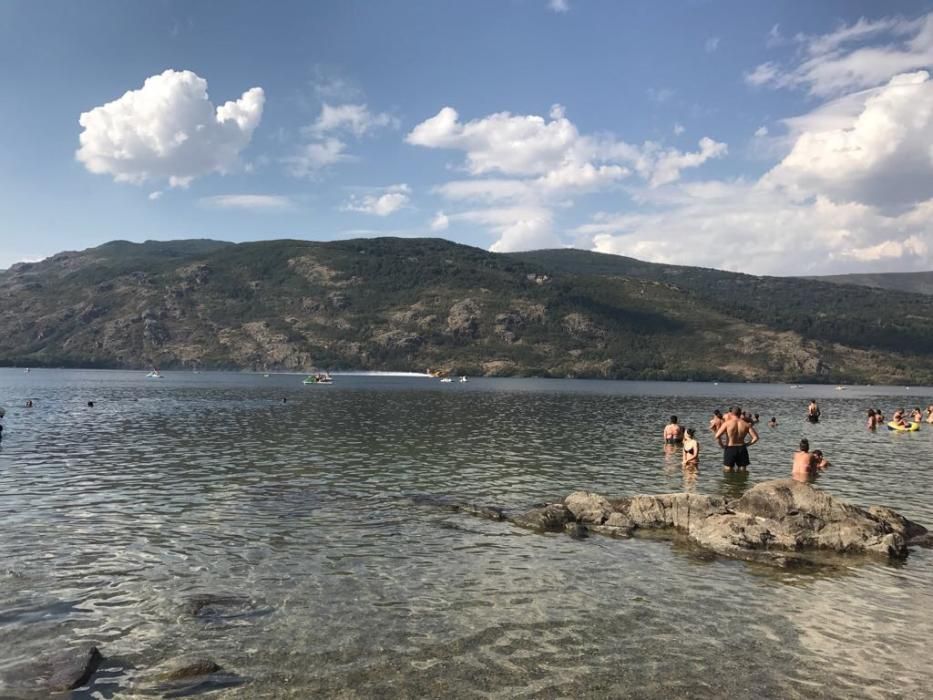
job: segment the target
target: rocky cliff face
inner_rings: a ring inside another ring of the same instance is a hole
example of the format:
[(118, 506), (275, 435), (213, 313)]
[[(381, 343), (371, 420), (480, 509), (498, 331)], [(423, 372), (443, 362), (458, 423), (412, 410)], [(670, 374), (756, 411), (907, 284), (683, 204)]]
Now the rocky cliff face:
[(933, 377), (933, 357), (917, 353), (908, 363), (887, 353), (770, 327), (766, 316), (754, 324), (679, 286), (649, 279), (543, 271), (536, 264), (438, 240), (373, 239), (332, 243), (277, 241), (237, 245), (208, 241), (132, 244), (119, 241), (82, 252), (62, 253), (39, 263), (20, 264), (0, 274), (0, 361), (6, 364), (135, 367), (144, 366), (307, 370), (316, 367), (423, 371), (427, 366), (469, 374), (671, 379), (742, 379), (792, 381), (919, 381)]

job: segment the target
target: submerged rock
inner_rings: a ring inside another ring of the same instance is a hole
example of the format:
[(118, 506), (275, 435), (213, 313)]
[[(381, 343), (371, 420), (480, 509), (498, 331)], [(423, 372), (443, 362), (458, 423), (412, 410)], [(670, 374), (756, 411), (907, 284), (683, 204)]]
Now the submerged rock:
[(92, 645), (88, 645), (64, 651), (51, 655), (45, 659), (44, 664), (49, 668), (48, 685), (50, 690), (57, 692), (76, 689), (86, 684), (97, 669), (102, 659), (101, 655), (97, 647)]
[(221, 666), (207, 657), (193, 656), (184, 656), (171, 659), (160, 666), (157, 670), (160, 681), (173, 681), (184, 680), (207, 675), (222, 670)]
[(572, 513), (562, 504), (548, 504), (530, 510), (513, 518), (511, 522), (522, 527), (545, 532), (559, 532), (563, 530), (565, 525), (574, 520)]
[(672, 530), (685, 534), (689, 540), (718, 554), (785, 566), (806, 561), (805, 554), (820, 551), (877, 554), (899, 559), (907, 557), (910, 544), (929, 545), (933, 539), (928, 531), (890, 508), (880, 507), (863, 508), (840, 500), (808, 484), (788, 479), (764, 482), (751, 488), (739, 498), (730, 501), (721, 497), (688, 493), (636, 496), (628, 498), (609, 499), (597, 494), (581, 491), (570, 494), (563, 503), (539, 506), (510, 520), (515, 525), (541, 531), (556, 532), (565, 531), (578, 538), (589, 532), (618, 537), (628, 537), (639, 529)]

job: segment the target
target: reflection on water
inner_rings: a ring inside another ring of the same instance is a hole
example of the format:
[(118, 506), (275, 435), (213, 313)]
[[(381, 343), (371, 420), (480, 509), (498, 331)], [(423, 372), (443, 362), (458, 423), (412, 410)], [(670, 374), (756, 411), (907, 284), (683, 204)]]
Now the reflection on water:
[[(805, 390), (821, 399), (824, 421), (814, 426), (802, 420), (809, 394), (777, 386), (480, 380), (450, 385), (420, 379), (339, 377), (333, 386), (300, 386), (300, 377), (169, 373), (158, 382), (134, 373), (0, 370), (0, 402), (8, 408), (0, 470), (0, 678), (44, 650), (88, 639), (118, 662), (105, 692), (141, 686), (144, 668), (180, 652), (206, 653), (250, 682), (218, 692), (224, 697), (391, 696), (642, 696), (922, 697), (933, 676), (924, 660), (933, 629), (933, 570), (930, 550), (917, 550), (905, 565), (845, 560), (826, 570), (780, 571), (714, 557), (687, 542), (645, 536), (632, 541), (540, 535), (418, 503), (413, 494), (448, 495), (517, 509), (582, 488), (613, 494), (688, 490), (734, 497), (759, 480), (789, 476), (792, 453), (803, 436), (834, 463), (817, 485), (854, 502), (889, 504), (922, 523), (933, 523), (933, 473), (929, 468), (933, 429), (905, 435), (863, 430), (864, 408), (930, 401), (917, 390), (851, 388), (843, 398), (826, 387)], [(780, 423), (752, 448), (749, 473), (724, 473), (707, 424), (711, 411), (735, 401)], [(699, 472), (683, 472), (679, 451), (665, 453), (660, 433), (671, 412), (696, 431), (702, 447)], [(190, 601), (205, 593), (234, 602), (195, 616)]]

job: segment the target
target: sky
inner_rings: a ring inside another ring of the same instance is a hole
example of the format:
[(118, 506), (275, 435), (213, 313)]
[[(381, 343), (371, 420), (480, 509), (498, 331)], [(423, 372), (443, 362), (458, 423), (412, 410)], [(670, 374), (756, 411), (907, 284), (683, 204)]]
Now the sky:
[(114, 240), (210, 238), (237, 242), (281, 238), (336, 240), (373, 236), (440, 237), (494, 251), (571, 247), (664, 262), (774, 275), (933, 270), (933, 2), (804, 2), (553, 0), (250, 2), (2, 0), (0, 9), (0, 268)]

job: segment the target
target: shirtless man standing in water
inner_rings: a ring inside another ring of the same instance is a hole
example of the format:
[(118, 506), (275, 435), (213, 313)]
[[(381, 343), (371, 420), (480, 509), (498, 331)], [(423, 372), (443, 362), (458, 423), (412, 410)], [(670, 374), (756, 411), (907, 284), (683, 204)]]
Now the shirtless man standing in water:
[[(724, 450), (724, 471), (729, 472), (737, 470), (746, 471), (750, 463), (747, 447), (756, 443), (760, 438), (754, 426), (742, 419), (742, 412), (740, 408), (734, 407), (716, 432), (715, 437)], [(745, 442), (746, 436), (751, 436), (751, 441)]]

